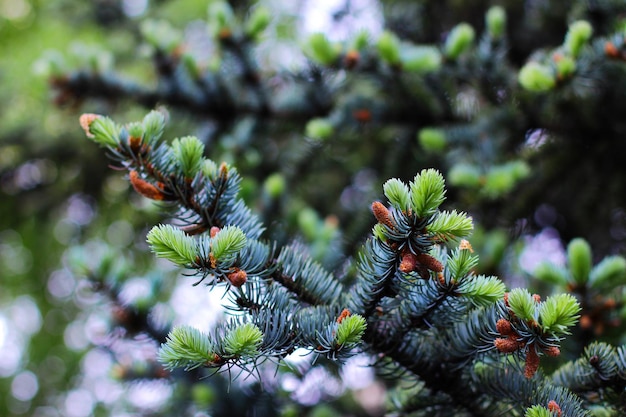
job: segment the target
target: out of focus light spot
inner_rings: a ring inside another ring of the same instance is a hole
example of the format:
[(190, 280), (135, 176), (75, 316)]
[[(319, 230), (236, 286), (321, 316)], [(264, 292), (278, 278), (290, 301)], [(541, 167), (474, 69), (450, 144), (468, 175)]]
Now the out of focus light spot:
[(20, 20), (28, 16), (32, 9), (30, 3), (25, 0), (2, 0), (0, 3), (0, 16), (1, 16), (9, 20)]
[(11, 393), (13, 397), (21, 401), (28, 401), (32, 399), (37, 393), (39, 388), (38, 380), (36, 376), (32, 372), (28, 371), (23, 371), (15, 376), (11, 384)]
[(13, 375), (17, 370), (21, 361), (21, 354), (23, 350), (23, 339), (21, 335), (13, 330), (16, 330), (9, 326), (9, 320), (7, 316), (1, 313), (0, 314), (0, 350), (2, 353), (0, 356), (0, 377), (5, 377)]
[(66, 213), (67, 219), (81, 226), (84, 226), (90, 223), (96, 214), (94, 208), (94, 202), (92, 198), (88, 196), (80, 194), (74, 194), (69, 198)]
[(89, 342), (85, 334), (85, 325), (80, 321), (74, 321), (67, 326), (64, 333), (64, 341), (66, 346), (70, 349), (75, 351), (79, 351), (83, 350), (88, 346)]
[(540, 263), (546, 261), (558, 265), (564, 265), (566, 258), (565, 251), (563, 247), (557, 231), (552, 228), (545, 228), (538, 234), (534, 236), (529, 236), (525, 238), (525, 247), (520, 256), (519, 261), (520, 267), (528, 273), (532, 273)]
[(122, 0), (122, 9), (125, 14), (130, 17), (136, 17), (140, 16), (145, 13), (148, 5), (148, 0)]
[(108, 227), (106, 232), (107, 240), (111, 245), (118, 247), (125, 247), (129, 245), (133, 240), (135, 235), (134, 230), (132, 226), (128, 221), (123, 220), (119, 220), (114, 222)]
[(91, 393), (85, 389), (77, 389), (69, 392), (65, 400), (65, 415), (68, 417), (86, 417), (92, 414), (94, 406), (94, 399)]
[[(348, 39), (359, 31), (364, 29), (371, 34), (373, 38), (377, 38), (382, 31), (383, 20), (380, 5), (376, 2), (372, 0), (355, 0), (348, 2), (341, 0), (326, 0), (324, 1), (312, 0), (305, 2), (301, 15), (304, 20), (303, 25), (303, 29), (305, 33), (321, 32), (325, 33), (332, 41), (342, 41)], [(349, 10), (345, 7), (349, 4)]]
[(7, 321), (5, 317), (0, 315), (0, 349), (1, 351), (6, 342), (8, 330)]
[(21, 332), (29, 336), (39, 331), (42, 324), (42, 317), (36, 304), (30, 296), (20, 296), (14, 301), (10, 310), (11, 320), (12, 324)]
[(128, 393), (128, 399), (133, 405), (139, 408), (157, 410), (165, 405), (172, 394), (172, 386), (162, 381), (156, 380), (151, 381), (146, 381), (140, 384), (136, 384), (131, 386)]
[(547, 142), (548, 138), (548, 132), (544, 129), (531, 129), (526, 132), (525, 140), (525, 146), (532, 149), (538, 149)]
[(370, 366), (372, 362), (368, 356), (364, 355), (358, 355), (347, 360), (344, 366), (341, 370), (341, 378), (346, 387), (353, 389), (362, 389), (371, 384), (374, 380), (374, 369)]
[(50, 274), (47, 285), (48, 292), (54, 297), (58, 299), (66, 299), (71, 296), (73, 292), (76, 285), (75, 279), (71, 273), (66, 269), (61, 269), (54, 271)]
[(175, 310), (177, 319), (175, 325), (186, 324), (204, 330), (210, 328), (220, 320), (223, 316), (223, 308), (221, 304), (223, 292), (219, 290), (207, 291), (198, 291), (198, 288), (192, 286), (188, 278), (183, 278), (173, 293), (171, 300), (171, 304)]
[(120, 301), (124, 304), (135, 304), (139, 300), (144, 299), (150, 297), (152, 292), (151, 288), (151, 284), (149, 280), (144, 278), (134, 278), (128, 280), (124, 285), (122, 289), (119, 294)]

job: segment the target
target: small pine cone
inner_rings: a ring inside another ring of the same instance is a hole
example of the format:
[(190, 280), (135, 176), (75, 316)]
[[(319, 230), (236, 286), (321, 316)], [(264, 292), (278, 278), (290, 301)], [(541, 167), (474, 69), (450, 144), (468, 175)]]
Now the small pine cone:
[(494, 344), (497, 350), (503, 353), (511, 353), (517, 351), (519, 348), (519, 344), (515, 339), (509, 338), (497, 338), (494, 340)]
[(343, 320), (351, 315), (351, 312), (347, 309), (343, 309), (343, 310), (340, 315), (337, 319), (336, 322), (339, 324), (341, 324)]
[(136, 170), (131, 170), (129, 176), (131, 184), (135, 190), (137, 192), (143, 196), (154, 200), (161, 201), (166, 198), (165, 194), (160, 189), (141, 178), (140, 177)]
[(438, 260), (434, 257), (428, 254), (420, 254), (416, 256), (417, 261), (424, 266), (429, 270), (436, 272), (443, 272), (443, 264)]
[(560, 407), (556, 401), (552, 400), (550, 400), (547, 407), (550, 412), (552, 413), (556, 413), (557, 417), (561, 417), (562, 413), (562, 411)]
[(530, 344), (526, 356), (526, 362), (524, 370), (524, 376), (528, 379), (532, 378), (538, 370), (539, 364), (539, 357), (536, 351), (534, 344)]
[(351, 50), (346, 53), (344, 61), (344, 64), (347, 69), (351, 69), (355, 67), (358, 63), (360, 56), (359, 52), (355, 50)]
[(85, 113), (80, 116), (79, 121), (81, 127), (85, 132), (87, 137), (92, 138), (94, 138), (94, 135), (90, 133), (90, 126), (92, 122), (102, 116), (99, 115), (90, 113)]
[(418, 264), (418, 263), (416, 255), (415, 255), (410, 252), (406, 252), (402, 257), (402, 258), (401, 262), (399, 266), (399, 270), (404, 273), (409, 273), (413, 271), (417, 268)]
[(496, 329), (500, 334), (504, 336), (508, 336), (512, 334), (513, 332), (512, 326), (509, 320), (502, 318), (497, 321), (496, 325)]
[(247, 279), (247, 273), (243, 270), (236, 268), (235, 268), (234, 272), (228, 273), (227, 277), (231, 284), (236, 287), (240, 287), (246, 283)]
[(615, 44), (609, 41), (607, 41), (604, 46), (604, 51), (607, 56), (613, 58), (617, 58), (619, 55), (619, 50), (615, 45)]
[(555, 346), (549, 346), (543, 350), (546, 355), (551, 357), (555, 357), (559, 356), (561, 352), (560, 351), (559, 347)]
[(394, 229), (394, 224), (388, 209), (381, 202), (375, 201), (371, 207), (374, 215), (378, 222), (385, 225), (391, 229)]

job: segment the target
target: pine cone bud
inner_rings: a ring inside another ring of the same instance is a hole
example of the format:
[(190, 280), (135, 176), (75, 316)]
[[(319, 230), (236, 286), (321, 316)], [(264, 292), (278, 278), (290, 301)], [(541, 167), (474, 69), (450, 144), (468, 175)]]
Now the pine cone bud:
[(90, 113), (86, 113), (81, 115), (79, 119), (79, 123), (81, 127), (85, 132), (86, 136), (90, 138), (94, 138), (95, 137), (90, 131), (90, 126), (92, 122), (102, 116), (95, 114)]
[(508, 336), (512, 334), (513, 332), (512, 326), (509, 320), (502, 318), (497, 321), (496, 325), (496, 329), (501, 335)]
[(562, 411), (560, 407), (556, 401), (552, 400), (550, 400), (547, 407), (548, 409), (551, 413), (554, 413), (558, 416), (556, 417), (561, 417), (562, 413)]
[(236, 268), (235, 271), (228, 274), (227, 277), (231, 284), (236, 287), (240, 287), (246, 283), (247, 279), (247, 273), (243, 270)]
[(511, 353), (516, 351), (519, 349), (519, 345), (515, 339), (511, 338), (496, 338), (494, 341), (494, 345), (499, 352), (506, 353)]
[(429, 270), (436, 272), (443, 272), (443, 264), (438, 260), (434, 257), (428, 254), (418, 254), (416, 257), (417, 261)]
[(336, 322), (339, 324), (341, 324), (343, 320), (351, 315), (351, 312), (347, 309), (343, 309), (343, 310), (340, 315), (337, 319)]
[(548, 356), (552, 357), (556, 357), (560, 355), (561, 352), (560, 351), (559, 347), (555, 346), (550, 346), (544, 349), (544, 353)]
[(381, 202), (375, 201), (371, 207), (374, 215), (378, 222), (385, 225), (391, 229), (394, 229), (394, 224), (388, 209)]
[(535, 349), (534, 344), (531, 344), (528, 349), (526, 356), (526, 362), (524, 370), (524, 376), (528, 379), (532, 378), (535, 374), (538, 369), (539, 365), (539, 357)]
[(161, 201), (165, 199), (165, 194), (159, 189), (153, 185), (141, 178), (135, 169), (129, 172), (129, 177), (131, 184), (135, 190), (137, 192), (143, 196), (154, 200)]

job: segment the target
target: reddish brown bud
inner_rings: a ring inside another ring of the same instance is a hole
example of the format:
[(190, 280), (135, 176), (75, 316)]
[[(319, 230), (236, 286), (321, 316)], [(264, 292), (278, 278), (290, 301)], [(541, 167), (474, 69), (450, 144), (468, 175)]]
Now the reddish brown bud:
[(503, 298), (505, 306), (510, 307), (509, 302), (509, 293), (507, 292), (506, 291)]
[(496, 326), (497, 331), (502, 335), (507, 336), (511, 335), (513, 332), (512, 326), (509, 320), (502, 318), (497, 321)]
[(377, 201), (372, 203), (371, 209), (374, 215), (378, 222), (387, 226), (392, 229), (394, 228), (394, 224), (389, 211), (381, 202)]
[(511, 353), (517, 351), (519, 348), (519, 344), (515, 339), (511, 338), (496, 338), (494, 341), (494, 345), (499, 352), (506, 353)]
[(165, 194), (159, 189), (157, 187), (142, 179), (136, 171), (132, 170), (129, 174), (129, 177), (131, 184), (135, 190), (137, 192), (143, 196), (151, 199), (161, 201), (165, 199)]
[(355, 120), (356, 120), (361, 123), (365, 123), (370, 121), (372, 117), (372, 113), (369, 109), (361, 108), (363, 109), (358, 109), (354, 110), (352, 114)]
[(347, 69), (351, 69), (355, 67), (358, 63), (360, 56), (359, 52), (355, 50), (351, 50), (346, 53), (345, 58), (345, 66)]
[(580, 324), (581, 328), (586, 330), (592, 327), (593, 323), (591, 318), (590, 316), (585, 314), (580, 317)]
[(409, 273), (413, 271), (417, 268), (418, 261), (416, 255), (415, 255), (410, 252), (406, 252), (403, 256), (401, 262), (399, 266), (399, 270), (404, 273)]
[(210, 228), (210, 237), (213, 238), (219, 233), (221, 229), (218, 227), (214, 226)]
[(534, 344), (530, 344), (526, 356), (526, 362), (524, 370), (524, 376), (528, 379), (532, 378), (535, 374), (538, 369), (539, 365), (539, 357), (536, 351)]
[(604, 51), (606, 55), (612, 58), (617, 58), (619, 55), (619, 50), (615, 45), (615, 44), (609, 41), (607, 41), (604, 46)]
[(243, 270), (236, 268), (235, 269), (235, 270), (227, 275), (227, 277), (231, 284), (236, 287), (240, 287), (246, 283), (247, 279), (247, 273)]
[(532, 296), (534, 300), (536, 303), (540, 303), (541, 301), (541, 296), (537, 294), (533, 294)]
[(472, 246), (468, 240), (464, 239), (462, 239), (459, 244), (459, 249), (462, 250), (468, 250), (471, 252), (469, 253), (474, 253), (473, 247)]
[(139, 153), (139, 152), (141, 145), (141, 137), (130, 136), (128, 139), (128, 143), (131, 149), (135, 154)]
[(443, 264), (438, 260), (434, 257), (428, 254), (418, 254), (416, 257), (417, 261), (428, 269), (435, 272), (443, 272)]
[(555, 346), (550, 346), (544, 349), (544, 353), (548, 356), (552, 357), (556, 357), (560, 355), (561, 352), (560, 351), (559, 347)]
[(100, 115), (89, 113), (85, 113), (80, 116), (79, 121), (81, 127), (85, 132), (87, 137), (92, 138), (94, 138), (94, 135), (90, 133), (90, 126), (94, 120), (95, 120), (101, 117)]
[(556, 401), (552, 400), (550, 400), (547, 407), (550, 412), (555, 413), (556, 413), (557, 417), (561, 417), (562, 413), (562, 411), (560, 407)]
[(337, 319), (336, 322), (339, 324), (341, 324), (343, 320), (351, 315), (351, 312), (347, 309), (343, 309), (343, 310), (340, 315)]

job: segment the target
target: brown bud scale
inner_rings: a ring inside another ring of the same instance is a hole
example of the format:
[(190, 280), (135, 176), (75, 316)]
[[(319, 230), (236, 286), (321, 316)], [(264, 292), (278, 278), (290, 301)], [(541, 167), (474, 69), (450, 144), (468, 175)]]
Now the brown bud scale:
[(136, 170), (130, 171), (129, 177), (131, 184), (135, 190), (137, 192), (143, 196), (155, 200), (160, 201), (164, 200), (166, 196), (162, 191), (152, 184), (151, 184), (140, 177)]
[(343, 320), (351, 315), (351, 312), (347, 309), (343, 309), (343, 310), (339, 316), (336, 321), (339, 324), (341, 324)]

